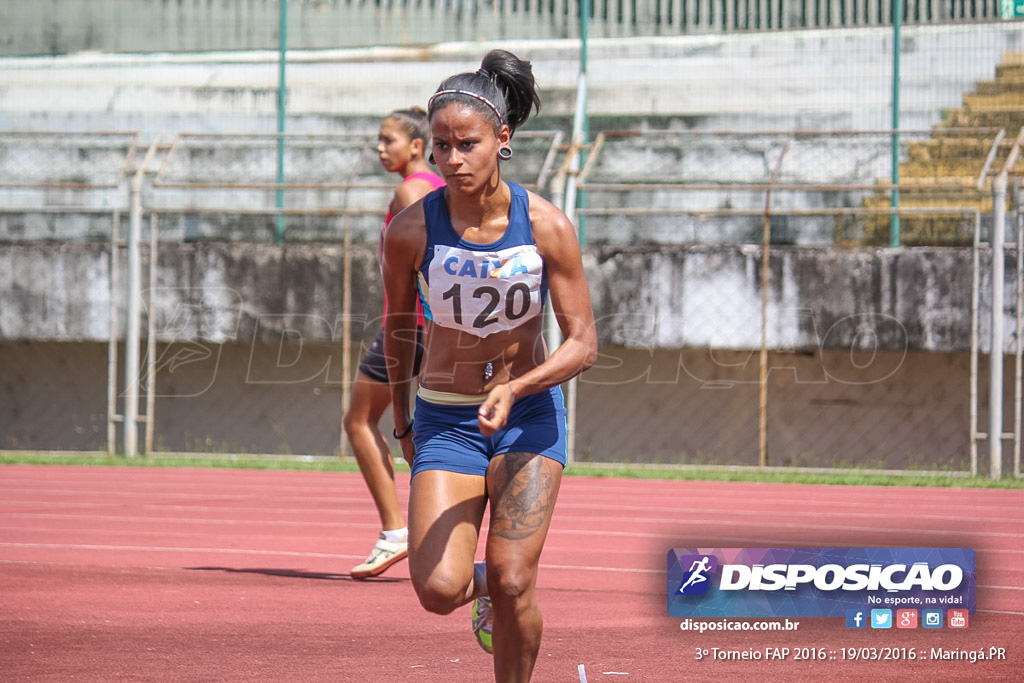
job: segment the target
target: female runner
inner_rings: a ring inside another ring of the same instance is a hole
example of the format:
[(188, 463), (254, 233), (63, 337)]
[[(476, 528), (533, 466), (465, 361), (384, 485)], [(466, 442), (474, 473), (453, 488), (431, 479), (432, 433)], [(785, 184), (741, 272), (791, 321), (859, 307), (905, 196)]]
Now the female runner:
[[(422, 606), (442, 615), (474, 600), (473, 625), (479, 643), (493, 654), (496, 681), (529, 681), (541, 643), (542, 619), (535, 595), (539, 559), (552, 516), (566, 459), (566, 410), (559, 385), (590, 367), (596, 359), (596, 333), (577, 235), (565, 215), (548, 201), (502, 179), (499, 161), (512, 157), (512, 135), (540, 103), (530, 63), (499, 49), (485, 55), (480, 70), (446, 78), (428, 103), (433, 159), (448, 188), (434, 191), (395, 218), (385, 236), (383, 260), (387, 301), (385, 353), (394, 363), (389, 370), (396, 433), (412, 469), (409, 515), (409, 553), (411, 578)], [(426, 342), (414, 415), (410, 410), (417, 297), (422, 302), (426, 323)], [(564, 341), (548, 355), (542, 337), (542, 307), (549, 296)], [(486, 505), (491, 509), (484, 563), (473, 564)]]

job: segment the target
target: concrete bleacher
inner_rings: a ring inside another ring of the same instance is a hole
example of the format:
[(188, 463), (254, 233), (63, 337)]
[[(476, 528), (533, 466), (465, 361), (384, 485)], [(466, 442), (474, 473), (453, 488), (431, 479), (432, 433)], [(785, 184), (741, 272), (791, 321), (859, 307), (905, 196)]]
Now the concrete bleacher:
[[(593, 41), (589, 50), (591, 134), (610, 129), (712, 131), (884, 130), (890, 118), (888, 29), (803, 31), (763, 36), (743, 34)], [(276, 54), (255, 52), (181, 55), (84, 55), (0, 60), (0, 129), (27, 131), (138, 131), (140, 150), (159, 136), (168, 144), (183, 132), (268, 135), (276, 131)], [(575, 102), (579, 45), (569, 41), (515, 41), (498, 44), (443, 44), (430, 47), (290, 53), (288, 72), (288, 133), (373, 136), (382, 113), (425, 101), (440, 80), (453, 72), (475, 69), (484, 50), (504, 46), (533, 60), (544, 103), (542, 112), (524, 131), (568, 131)], [(1013, 27), (987, 23), (976, 28), (969, 60), (933, 60), (934, 55), (961, 51), (965, 38), (956, 26), (907, 29), (914, 46), (905, 53), (903, 124), (907, 130), (927, 130), (940, 121), (942, 103), (956, 104), (1020, 36)], [(171, 187), (157, 183), (147, 189), (144, 202), (163, 211), (160, 234), (167, 239), (267, 239), (272, 233), (275, 192), (266, 189)], [(124, 187), (91, 192), (52, 187), (32, 189), (0, 187), (0, 240), (99, 240), (108, 238), (112, 218), (89, 212), (75, 214), (71, 206), (128, 208)], [(676, 218), (642, 226), (592, 220), (590, 236), (597, 242), (680, 243), (744, 239), (761, 224), (710, 222), (690, 228)], [(205, 172), (225, 183), (273, 182), (274, 151), (266, 146), (230, 152), (222, 140), (175, 157), (176, 169), (188, 176), (206, 162)], [(370, 162), (366, 178), (318, 149), (289, 146), (288, 179), (298, 182), (336, 184), (341, 177), (357, 177), (379, 185), (393, 182)], [(288, 190), (286, 207), (379, 212), (387, 191), (334, 189)], [(855, 156), (858, 178), (838, 168), (828, 181), (871, 183), (879, 174), (876, 161), (886, 159), (888, 142), (881, 138)], [(88, 158), (93, 152), (66, 149), (67, 160), (47, 166), (63, 184), (119, 168), (113, 160), (100, 172)], [(663, 207), (696, 201), (700, 207), (762, 206), (760, 197), (723, 194), (662, 196), (630, 200), (660, 202)], [(516, 160), (507, 166), (511, 178), (529, 185), (546, 158), (547, 148), (518, 139)], [(713, 139), (701, 155), (727, 173), (741, 173), (750, 162), (750, 150)], [(289, 233), (297, 239), (338, 239), (339, 220), (322, 214), (289, 219)], [(800, 225), (791, 221), (785, 239), (797, 244), (831, 244), (832, 229), (820, 221)], [(793, 194), (775, 199), (782, 206), (858, 205), (860, 195)], [(0, 153), (0, 178), (20, 175), (28, 151), (22, 146), (19, 155)], [(357, 240), (371, 237), (380, 216), (365, 214), (351, 217)], [(635, 171), (627, 166), (661, 154), (657, 149), (643, 149), (618, 162), (623, 176)], [(203, 213), (218, 206), (265, 211), (242, 218)], [(706, 180), (706, 164), (681, 181)], [(13, 210), (33, 206), (48, 207), (34, 214)], [(1012, 99), (1013, 90), (984, 96)]]
[[(943, 122), (935, 128), (930, 139), (909, 143), (906, 161), (900, 163), (901, 209), (938, 209), (935, 213), (902, 215), (900, 221), (900, 242), (907, 245), (969, 245), (974, 239), (974, 219), (961, 209), (973, 209), (989, 215), (993, 209), (992, 182), (993, 173), (1003, 169), (1024, 122), (1024, 52), (1006, 52), (995, 70), (995, 79), (979, 81), (972, 92), (963, 95), (963, 106), (943, 111)], [(868, 242), (883, 244), (889, 241), (890, 219), (887, 214), (868, 219), (865, 232)], [(892, 203), (887, 192), (880, 192), (864, 201), (868, 208), (884, 209)], [(1013, 192), (1007, 194), (1007, 209), (1014, 201)], [(941, 212), (943, 208), (959, 209), (948, 213)], [(1000, 129), (1005, 134), (997, 143)]]

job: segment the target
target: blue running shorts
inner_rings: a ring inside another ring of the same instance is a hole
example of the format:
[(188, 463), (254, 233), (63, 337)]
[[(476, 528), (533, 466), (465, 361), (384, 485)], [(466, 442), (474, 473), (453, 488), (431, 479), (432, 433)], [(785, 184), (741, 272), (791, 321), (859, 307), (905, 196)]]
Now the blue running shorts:
[(518, 398), (514, 402), (506, 426), (488, 438), (479, 432), (477, 412), (485, 396), (472, 404), (449, 404), (432, 402), (417, 393), (414, 417), (414, 434), (415, 456), (412, 468), (412, 477), (422, 470), (441, 470), (459, 473), (484, 476), (492, 457), (511, 452), (521, 452), (542, 455), (565, 466), (567, 457), (566, 420), (567, 413), (561, 388), (557, 386), (547, 391)]

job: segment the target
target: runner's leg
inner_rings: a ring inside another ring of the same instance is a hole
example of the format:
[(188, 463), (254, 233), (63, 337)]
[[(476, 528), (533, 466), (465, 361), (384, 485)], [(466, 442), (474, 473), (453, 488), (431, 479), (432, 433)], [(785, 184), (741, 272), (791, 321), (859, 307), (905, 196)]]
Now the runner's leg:
[(373, 380), (362, 372), (357, 372), (352, 392), (350, 409), (344, 416), (343, 425), (352, 447), (354, 456), (377, 508), (384, 530), (402, 529), (405, 525), (395, 487), (392, 454), (384, 437), (380, 431), (378, 425), (384, 411), (390, 404), (390, 390), (387, 384)]
[(438, 470), (422, 470), (412, 478), (409, 509), (409, 557), (412, 582), (421, 603), (429, 612), (447, 614), (476, 597), (481, 590), (473, 583), (473, 563), (486, 500), (485, 477)]
[(495, 661), (495, 680), (501, 683), (530, 680), (539, 650), (543, 628), (542, 616), (536, 600), (535, 591), (539, 560), (550, 524), (562, 476), (562, 464), (540, 455), (524, 453), (508, 453), (492, 458), (486, 478), (488, 494), (491, 500), (489, 530), (486, 553), (489, 595), (495, 611), (492, 630)]

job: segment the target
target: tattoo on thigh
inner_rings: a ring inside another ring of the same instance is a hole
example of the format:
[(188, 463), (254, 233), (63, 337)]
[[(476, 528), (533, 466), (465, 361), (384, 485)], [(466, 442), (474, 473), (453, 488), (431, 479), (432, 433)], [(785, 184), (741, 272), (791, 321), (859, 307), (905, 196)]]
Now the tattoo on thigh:
[(493, 518), (490, 531), (503, 538), (514, 540), (524, 539), (541, 528), (550, 513), (553, 483), (550, 473), (543, 469), (543, 457), (524, 453), (510, 453), (505, 456), (504, 471), (498, 473), (497, 489), (498, 496), (492, 509)]

